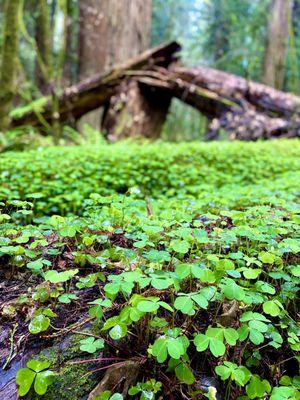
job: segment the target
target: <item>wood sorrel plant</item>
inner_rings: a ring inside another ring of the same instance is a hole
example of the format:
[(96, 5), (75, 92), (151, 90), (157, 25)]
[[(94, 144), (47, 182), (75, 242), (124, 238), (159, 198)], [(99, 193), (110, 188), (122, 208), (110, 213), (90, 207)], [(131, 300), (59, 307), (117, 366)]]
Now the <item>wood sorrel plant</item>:
[[(67, 193), (67, 203), (61, 200), (60, 176), (53, 187), (45, 187), (43, 197), (36, 196), (37, 215), (41, 215), (43, 202), (47, 212), (62, 211), (68, 202), (84, 211), (84, 216), (57, 216), (29, 219), (21, 211), (27, 210), (28, 204), (5, 202), (1, 205), (0, 253), (3, 266), (21, 285), (22, 290), (5, 302), (1, 312), (7, 326), (21, 325), (14, 334), (13, 347), (25, 329), (31, 340), (49, 346), (54, 339), (78, 334), (76, 362), (90, 365), (90, 371), (98, 370), (100, 379), (105, 372), (125, 365), (128, 360), (139, 365), (139, 373), (128, 395), (153, 398), (163, 393), (168, 398), (213, 398), (218, 395), (225, 399), (299, 399), (299, 383), (298, 368), (300, 344), (298, 295), (300, 278), (299, 263), (299, 211), (297, 195), (297, 180), (291, 172), (297, 163), (292, 156), (286, 164), (280, 165), (266, 156), (267, 161), (258, 158), (257, 174), (266, 175), (273, 180), (256, 179), (249, 157), (237, 164), (230, 160), (214, 179), (222, 181), (224, 185), (214, 190), (205, 180), (199, 185), (199, 177), (205, 175), (206, 163), (202, 160), (184, 178), (181, 167), (175, 172), (160, 159), (150, 169), (149, 176), (162, 175), (161, 181), (148, 181), (142, 169), (129, 179), (133, 161), (127, 159), (121, 173), (100, 163), (105, 179), (120, 187), (124, 182), (142, 189), (127, 195), (108, 193), (104, 187), (82, 204), (94, 182), (95, 165), (89, 165), (91, 180), (77, 182), (75, 187), (83, 185), (81, 195)], [(222, 156), (214, 149), (211, 156), (221, 166), (231, 153), (226, 147)], [(181, 147), (186, 158), (188, 149), (191, 155), (203, 154), (196, 145)], [(38, 372), (32, 369), (26, 390), (30, 389)], [(159, 198), (143, 198), (146, 186), (149, 193), (160, 193)], [(244, 184), (232, 173), (232, 169), (246, 176)], [(25, 392), (23, 378), (17, 378), (20, 394)], [(109, 396), (121, 395), (122, 388), (117, 387)], [(173, 158), (179, 157), (176, 151), (170, 150)], [(75, 161), (79, 156), (76, 152), (70, 156)], [(60, 378), (58, 373), (54, 378), (58, 384)], [(254, 144), (261, 149), (265, 149), (263, 144)], [(93, 152), (92, 159), (99, 160)], [(160, 185), (164, 185), (164, 197)], [(63, 360), (61, 367), (68, 363)]]

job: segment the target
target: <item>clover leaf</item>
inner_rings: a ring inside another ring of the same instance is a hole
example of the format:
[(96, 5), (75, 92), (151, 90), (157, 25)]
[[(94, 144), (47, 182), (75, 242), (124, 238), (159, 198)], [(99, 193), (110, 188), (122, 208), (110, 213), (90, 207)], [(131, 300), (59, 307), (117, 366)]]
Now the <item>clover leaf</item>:
[(225, 362), (221, 365), (217, 366), (215, 369), (216, 373), (220, 376), (222, 380), (226, 380), (230, 378), (231, 380), (236, 382), (239, 386), (243, 386), (248, 382), (251, 377), (251, 373), (250, 372), (247, 368), (243, 366), (238, 366), (237, 364), (227, 361), (223, 361)]
[(61, 272), (59, 272), (55, 270), (50, 270), (46, 272), (45, 271), (44, 278), (45, 280), (55, 284), (56, 283), (60, 283), (65, 282), (69, 280), (73, 277), (78, 273), (78, 269), (74, 269), (72, 270), (68, 270)]
[(93, 337), (88, 337), (88, 338), (80, 340), (80, 350), (90, 353), (94, 353), (98, 350), (104, 348), (104, 340), (102, 339), (97, 339), (97, 340)]
[(47, 330), (49, 328), (50, 324), (50, 319), (44, 315), (42, 314), (37, 316), (30, 322), (29, 327), (29, 332), (33, 334), (37, 334)]
[(27, 368), (21, 368), (17, 373), (16, 378), (16, 382), (19, 387), (18, 392), (20, 396), (25, 396), (30, 390), (33, 384), (35, 392), (39, 395), (44, 395), (46, 392), (48, 387), (53, 381), (54, 375), (55, 375), (53, 371), (48, 370), (50, 363), (46, 361), (31, 360), (26, 363)]
[(188, 340), (185, 336), (176, 336), (177, 332), (172, 336), (172, 332), (169, 331), (169, 335), (165, 335), (158, 338), (151, 347), (150, 350), (151, 354), (156, 357), (159, 363), (163, 363), (167, 358), (168, 354), (174, 359), (178, 359), (185, 354), (190, 342)]

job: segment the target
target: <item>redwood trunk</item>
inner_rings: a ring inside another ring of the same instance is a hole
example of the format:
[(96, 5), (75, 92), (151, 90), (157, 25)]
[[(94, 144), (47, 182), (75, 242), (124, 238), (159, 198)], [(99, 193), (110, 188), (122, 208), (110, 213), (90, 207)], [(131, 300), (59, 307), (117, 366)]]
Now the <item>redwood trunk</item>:
[[(135, 56), (148, 48), (150, 43), (151, 13), (151, 0), (86, 0), (80, 2), (79, 58), (80, 62), (79, 69), (80, 78), (85, 78), (94, 73), (104, 72), (114, 65), (125, 61), (130, 58)], [(122, 115), (118, 112), (116, 114), (116, 108), (120, 109), (120, 102), (114, 97), (114, 104), (106, 104), (106, 111), (103, 116), (102, 129), (109, 135), (114, 137), (119, 136), (121, 126), (124, 126), (123, 120), (135, 120), (140, 117), (142, 110), (138, 110), (146, 101), (142, 100), (143, 95), (138, 88), (130, 84), (130, 89), (127, 95), (130, 100), (131, 107), (126, 111), (123, 106)], [(86, 120), (95, 128), (100, 128), (100, 112), (96, 112)], [(128, 136), (128, 131), (123, 135)], [(136, 99), (136, 104), (133, 104)]]
[(47, 0), (39, 0), (37, 5), (38, 11), (36, 22), (36, 43), (37, 47), (38, 55), (36, 63), (36, 77), (37, 85), (43, 94), (48, 94), (50, 89), (50, 82), (53, 77), (52, 68), (52, 37), (51, 32), (50, 17), (49, 13)]
[(272, 0), (269, 21), (267, 39), (267, 44), (265, 53), (263, 73), (263, 82), (268, 85), (278, 89), (282, 89), (284, 82), (285, 72), (286, 54), (288, 45), (289, 29), (289, 19), (291, 18), (292, 0)]
[(116, 141), (120, 139), (140, 136), (153, 139), (159, 138), (161, 131), (167, 115), (171, 100), (171, 93), (149, 86), (141, 87), (138, 81), (133, 79), (125, 79), (118, 88), (117, 93), (111, 98), (109, 103), (105, 110), (103, 117), (103, 125), (108, 141)]

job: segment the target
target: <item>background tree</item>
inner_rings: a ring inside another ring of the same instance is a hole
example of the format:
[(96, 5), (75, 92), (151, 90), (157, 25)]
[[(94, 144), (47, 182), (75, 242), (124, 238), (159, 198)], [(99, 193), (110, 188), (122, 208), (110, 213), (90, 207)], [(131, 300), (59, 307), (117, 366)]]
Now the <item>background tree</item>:
[(38, 0), (37, 8), (36, 29), (36, 43), (38, 54), (36, 65), (36, 75), (37, 85), (42, 93), (46, 94), (49, 90), (49, 85), (53, 75), (53, 71), (52, 42), (53, 38), (51, 33), (50, 12), (48, 5), (47, 0)]
[(291, 12), (293, 0), (272, 0), (270, 11), (270, 17), (268, 27), (267, 44), (264, 59), (263, 77), (262, 80), (267, 85), (272, 86), (278, 89), (282, 89), (284, 84), (286, 58), (288, 46), (289, 30), (289, 25), (291, 17)]
[(78, 43), (77, 39), (78, 35), (78, 21), (79, 15), (78, 4), (78, 0), (66, 0), (66, 47), (64, 65), (64, 85), (67, 86), (76, 82), (78, 77)]
[(3, 39), (1, 59), (0, 80), (0, 130), (4, 130), (8, 127), (10, 119), (9, 116), (16, 90), (15, 79), (18, 66), (18, 52), (19, 30), (19, 15), (21, 3), (21, 0), (6, 0), (4, 12), (3, 33)]
[[(108, 68), (138, 54), (150, 46), (151, 12), (151, 0), (124, 0), (121, 2), (118, 0), (79, 0), (79, 50), (78, 54), (79, 62), (79, 78), (82, 79), (87, 77), (94, 73), (103, 72)], [(100, 125), (100, 112), (93, 112), (91, 116), (87, 119), (85, 117), (85, 122), (89, 122), (93, 127), (99, 129)]]
[(300, 93), (300, 39), (299, 41), (300, 33), (300, 0), (293, 0), (292, 14), (290, 19), (289, 17), (289, 43), (286, 60), (285, 71), (285, 84), (284, 89), (291, 92), (298, 94)]

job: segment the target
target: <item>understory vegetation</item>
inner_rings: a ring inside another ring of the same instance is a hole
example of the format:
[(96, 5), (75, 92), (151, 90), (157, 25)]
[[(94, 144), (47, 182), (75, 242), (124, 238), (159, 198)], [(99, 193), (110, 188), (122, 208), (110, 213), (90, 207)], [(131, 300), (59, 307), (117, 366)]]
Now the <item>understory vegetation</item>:
[(300, 146), (298, 141), (278, 141), (269, 143), (148, 144), (141, 147), (136, 144), (119, 144), (97, 148), (80, 147), (58, 148), (2, 155), (0, 160), (1, 226), (0, 242), (2, 339), (0, 346), (4, 370), (23, 364), (15, 376), (20, 396), (48, 399), (83, 399), (98, 385), (88, 398), (117, 400), (125, 398), (152, 399), (166, 398), (171, 399), (250, 399), (293, 400), (300, 398), (298, 369), (300, 344), (298, 295), (300, 274), (299, 211)]

